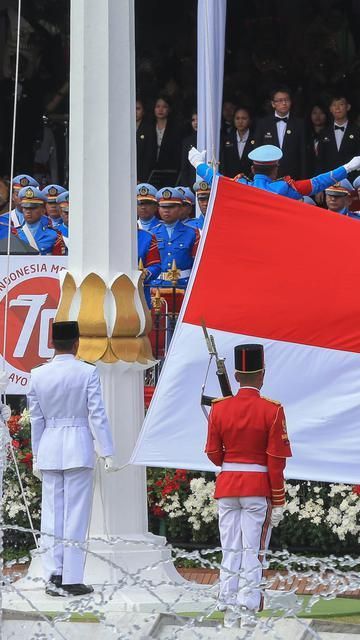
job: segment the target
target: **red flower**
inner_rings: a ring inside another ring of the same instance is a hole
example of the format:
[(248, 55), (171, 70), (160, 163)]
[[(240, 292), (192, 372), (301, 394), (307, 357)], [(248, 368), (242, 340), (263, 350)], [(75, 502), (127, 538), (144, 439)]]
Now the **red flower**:
[(165, 513), (163, 509), (157, 505), (153, 505), (155, 506), (152, 509), (153, 515), (160, 518), (165, 517), (166, 514)]
[(354, 485), (352, 488), (352, 492), (360, 496), (360, 485)]
[(20, 441), (15, 439), (13, 439), (12, 443), (13, 447), (19, 449), (20, 447)]
[(13, 436), (17, 434), (21, 427), (19, 423), (20, 417), (19, 415), (13, 415), (9, 418), (8, 423), (7, 423), (10, 435)]
[(31, 468), (32, 464), (32, 453), (30, 452), (28, 452), (25, 456), (20, 459), (20, 462)]

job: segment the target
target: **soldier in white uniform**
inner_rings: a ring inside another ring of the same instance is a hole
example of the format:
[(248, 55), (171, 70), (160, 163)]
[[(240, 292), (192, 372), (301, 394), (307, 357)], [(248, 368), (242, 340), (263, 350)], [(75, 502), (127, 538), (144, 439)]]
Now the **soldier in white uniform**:
[[(79, 342), (79, 330), (77, 322), (57, 322), (53, 324), (52, 335), (55, 355), (52, 361), (32, 370), (28, 400), (31, 419), (33, 470), (42, 480), (42, 511), (41, 522), (44, 577), (48, 581), (45, 590), (48, 595), (84, 595), (93, 591), (93, 587), (83, 584), (85, 554), (84, 545), (89, 523), (93, 493), (93, 476), (95, 461), (95, 447), (99, 456), (105, 459), (105, 470), (112, 470), (113, 445), (110, 428), (103, 404), (99, 377), (96, 367), (75, 358)], [(59, 542), (59, 540), (77, 541), (80, 546)]]

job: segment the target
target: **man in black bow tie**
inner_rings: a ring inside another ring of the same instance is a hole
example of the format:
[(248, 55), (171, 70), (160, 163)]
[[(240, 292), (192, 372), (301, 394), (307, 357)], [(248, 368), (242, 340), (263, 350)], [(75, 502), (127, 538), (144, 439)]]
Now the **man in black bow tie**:
[[(329, 109), (332, 116), (332, 121), (328, 127), (322, 132), (319, 142), (318, 149), (317, 168), (321, 171), (326, 171), (337, 165), (343, 165), (360, 152), (360, 128), (349, 120), (349, 113), (351, 109), (351, 105), (344, 95), (338, 95), (333, 95), (329, 103)], [(358, 173), (354, 173), (350, 175), (350, 180), (354, 179)]]
[(255, 132), (255, 137), (256, 145), (272, 144), (281, 148), (283, 153), (279, 168), (279, 176), (283, 176), (290, 175), (296, 179), (302, 178), (306, 176), (305, 153), (305, 141), (303, 120), (293, 117), (290, 111), (292, 102), (289, 89), (285, 87), (278, 87), (271, 95), (271, 102), (274, 112), (260, 121)]

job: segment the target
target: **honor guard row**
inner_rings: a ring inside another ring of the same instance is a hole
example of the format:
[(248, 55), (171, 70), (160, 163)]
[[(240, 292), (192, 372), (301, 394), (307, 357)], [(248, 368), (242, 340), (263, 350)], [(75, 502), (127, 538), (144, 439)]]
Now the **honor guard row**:
[(149, 184), (143, 183), (137, 186), (138, 240), (138, 258), (147, 271), (144, 283), (146, 299), (150, 301), (150, 292), (146, 288), (154, 287), (169, 288), (176, 281), (176, 288), (183, 289), (187, 286), (199, 240), (199, 233), (196, 227), (192, 227), (193, 220), (190, 216), (195, 203), (195, 195), (186, 187), (165, 187), (159, 190)]
[(42, 255), (65, 255), (66, 251), (66, 247), (61, 233), (56, 229), (52, 227), (46, 212), (47, 196), (37, 188), (32, 186), (28, 186), (21, 189), (18, 194), (19, 201), (21, 205), (24, 220), (21, 225), (12, 229), (13, 233), (26, 243), (32, 247)]
[(62, 186), (54, 184), (49, 185), (40, 191), (38, 182), (33, 177), (26, 174), (21, 174), (13, 178), (12, 185), (12, 203), (16, 206), (11, 211), (0, 216), (0, 237), (7, 237), (9, 220), (11, 225), (13, 234), (18, 236), (22, 241), (28, 244), (42, 255), (65, 255), (67, 247), (68, 227), (68, 208), (69, 192)]

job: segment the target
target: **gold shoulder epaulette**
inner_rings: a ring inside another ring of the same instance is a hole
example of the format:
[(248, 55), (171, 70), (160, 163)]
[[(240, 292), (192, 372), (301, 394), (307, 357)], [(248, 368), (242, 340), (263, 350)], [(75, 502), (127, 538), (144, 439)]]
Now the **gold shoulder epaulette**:
[(215, 398), (212, 400), (212, 404), (215, 403), (225, 400), (225, 399), (233, 397), (233, 396), (228, 395), (230, 396), (218, 397), (220, 398)]
[(261, 398), (273, 403), (276, 405), (280, 406), (281, 404), (281, 402), (264, 396), (260, 396)]

